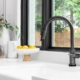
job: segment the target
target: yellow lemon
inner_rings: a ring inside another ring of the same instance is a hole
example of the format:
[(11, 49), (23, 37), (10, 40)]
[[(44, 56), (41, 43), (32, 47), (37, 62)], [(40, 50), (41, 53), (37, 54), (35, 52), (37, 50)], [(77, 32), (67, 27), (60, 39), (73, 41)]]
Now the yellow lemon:
[(17, 49), (21, 49), (23, 47), (19, 45), (18, 47), (17, 45)]
[(33, 45), (30, 45), (29, 48), (37, 48)]
[(23, 45), (22, 48), (23, 49), (28, 49), (28, 46), (27, 45)]

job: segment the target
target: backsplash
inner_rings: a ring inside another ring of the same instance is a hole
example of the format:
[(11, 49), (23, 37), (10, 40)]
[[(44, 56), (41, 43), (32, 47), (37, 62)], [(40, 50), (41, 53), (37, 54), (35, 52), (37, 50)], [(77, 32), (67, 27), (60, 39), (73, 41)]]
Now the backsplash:
[[(52, 51), (40, 51), (40, 52), (36, 54), (32, 54), (32, 56), (31, 56), (33, 60), (43, 61), (44, 62), (56, 63), (61, 64), (65, 64), (69, 65), (69, 55), (68, 54), (70, 53), (66, 52), (60, 52), (56, 51), (58, 52)], [(76, 59), (76, 63), (79, 67), (80, 65), (80, 59)]]

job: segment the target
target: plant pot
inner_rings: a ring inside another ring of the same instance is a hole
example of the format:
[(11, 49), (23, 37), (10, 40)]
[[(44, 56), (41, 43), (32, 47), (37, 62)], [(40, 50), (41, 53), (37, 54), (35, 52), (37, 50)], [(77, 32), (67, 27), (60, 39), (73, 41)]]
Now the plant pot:
[(10, 39), (9, 34), (8, 28), (7, 30), (4, 26), (3, 30), (1, 29), (0, 28), (0, 32), (2, 35), (0, 38), (0, 45), (3, 46), (4, 50), (4, 57), (8, 56), (7, 55), (7, 43)]

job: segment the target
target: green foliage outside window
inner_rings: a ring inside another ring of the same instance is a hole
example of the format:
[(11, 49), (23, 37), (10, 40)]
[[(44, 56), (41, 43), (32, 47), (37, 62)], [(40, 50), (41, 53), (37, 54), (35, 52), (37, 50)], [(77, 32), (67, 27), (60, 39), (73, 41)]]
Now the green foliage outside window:
[[(75, 24), (77, 27), (80, 27), (80, 0), (55, 0), (55, 16), (65, 16), (66, 18), (68, 18), (74, 27)], [(64, 30), (63, 28), (61, 28), (63, 26), (59, 27), (60, 29)], [(57, 30), (58, 26), (55, 27)], [(59, 28), (57, 31), (59, 31), (60, 32)], [(56, 32), (56, 30), (55, 31)], [(59, 25), (60, 26), (60, 25)]]
[(42, 24), (42, 0), (36, 0), (36, 30), (39, 31), (41, 30)]
[[(80, 0), (55, 0), (55, 16), (63, 16), (69, 19), (73, 26), (76, 25), (78, 27), (80, 27)], [(37, 25), (36, 30), (39, 30), (39, 32), (42, 26), (42, 6), (41, 8), (42, 4), (42, 0), (36, 0), (36, 27)], [(61, 24), (56, 24), (55, 27), (55, 32), (62, 32), (66, 31), (64, 26), (60, 25)], [(66, 25), (65, 24), (65, 26), (66, 26)]]
[(42, 22), (42, 15), (41, 14), (37, 14), (36, 17), (36, 27), (37, 25), (36, 30), (39, 31), (41, 30)]

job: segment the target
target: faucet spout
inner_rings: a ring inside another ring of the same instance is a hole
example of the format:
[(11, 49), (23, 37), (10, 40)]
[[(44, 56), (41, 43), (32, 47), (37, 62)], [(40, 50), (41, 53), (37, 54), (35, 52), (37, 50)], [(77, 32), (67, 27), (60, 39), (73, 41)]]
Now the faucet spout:
[[(70, 36), (71, 40), (70, 45), (71, 46), (70, 49), (71, 47), (70, 54), (74, 54), (75, 51), (74, 46), (74, 30), (72, 25), (66, 18), (59, 16), (55, 16), (51, 18), (43, 25), (43, 30), (41, 32), (41, 40), (44, 44), (43, 43), (43, 48), (45, 48), (45, 41), (44, 43), (46, 35), (49, 25), (52, 21), (59, 20), (63, 20), (64, 21), (69, 25), (70, 29)], [(76, 66), (75, 61), (75, 57), (70, 56), (70, 64), (68, 65), (72, 66)]]

